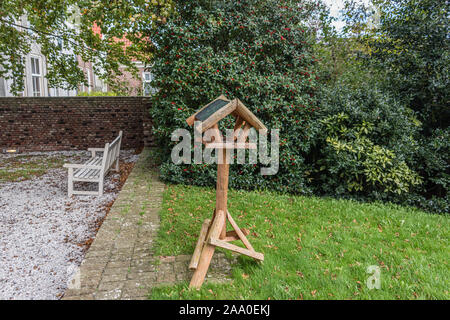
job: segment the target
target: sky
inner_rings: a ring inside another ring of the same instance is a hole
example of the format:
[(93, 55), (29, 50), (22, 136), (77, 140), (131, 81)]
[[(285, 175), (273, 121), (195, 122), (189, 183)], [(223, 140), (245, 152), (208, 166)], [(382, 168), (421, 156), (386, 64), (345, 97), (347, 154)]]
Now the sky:
[[(339, 32), (341, 30), (345, 23), (340, 18), (340, 12), (338, 12), (344, 8), (344, 0), (323, 0), (330, 8), (330, 13), (333, 17), (338, 18), (333, 24)], [(367, 4), (369, 0), (359, 0), (357, 1), (365, 3)]]

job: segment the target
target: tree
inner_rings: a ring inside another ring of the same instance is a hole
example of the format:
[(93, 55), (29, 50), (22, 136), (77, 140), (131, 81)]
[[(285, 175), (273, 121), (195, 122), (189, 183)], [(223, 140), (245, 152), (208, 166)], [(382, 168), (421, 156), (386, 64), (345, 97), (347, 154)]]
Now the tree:
[[(377, 85), (385, 92), (393, 96), (407, 108), (413, 111), (419, 122), (420, 130), (416, 138), (418, 146), (414, 154), (414, 161), (410, 161), (413, 170), (421, 176), (423, 181), (419, 188), (409, 195), (408, 203), (422, 206), (433, 211), (448, 212), (450, 196), (450, 146), (449, 142), (450, 132), (449, 86), (450, 40), (448, 32), (449, 18), (449, 0), (372, 0), (369, 6), (357, 6), (354, 1), (347, 1), (346, 14), (348, 25), (347, 36), (355, 36), (366, 50), (358, 52), (361, 61), (366, 68), (378, 74)], [(375, 23), (369, 23), (374, 16)]]
[[(198, 165), (176, 166), (170, 163), (170, 151), (174, 144), (170, 138), (173, 130), (187, 127), (185, 119), (201, 107), (221, 94), (234, 98), (238, 98), (256, 114), (269, 129), (279, 128), (281, 141), (280, 152), (280, 168), (277, 176), (261, 176), (259, 165), (236, 165), (230, 172), (230, 186), (250, 189), (257, 187), (300, 193), (308, 193), (304, 165), (304, 155), (309, 148), (309, 132), (312, 118), (317, 108), (315, 97), (317, 81), (314, 69), (317, 60), (312, 51), (312, 43), (316, 36), (315, 26), (322, 6), (316, 1), (282, 1), (276, 0), (200, 1), (176, 2), (176, 14), (149, 36), (155, 40), (156, 46), (152, 71), (155, 75), (154, 87), (161, 88), (155, 97), (151, 112), (154, 125), (154, 133), (159, 143), (164, 149), (163, 178), (169, 181), (209, 185), (214, 183), (215, 172), (213, 166)], [(229, 128), (231, 123), (225, 123)]]
[[(416, 112), (423, 123), (424, 135), (431, 136), (434, 128), (447, 128), (450, 121), (450, 109), (447, 104), (449, 100), (449, 88), (450, 42), (448, 31), (449, 19), (449, 4), (447, 0), (373, 0), (371, 6), (356, 6), (352, 0), (347, 3), (347, 16), (354, 34), (358, 34), (360, 40), (370, 49), (364, 54), (367, 65), (376, 69), (382, 73), (385, 80), (385, 88), (400, 97)], [(368, 24), (376, 12), (377, 24)]]
[[(105, 2), (98, 0), (91, 1), (59, 0), (2, 0), (0, 6), (0, 77), (15, 80), (12, 89), (13, 94), (23, 90), (24, 66), (23, 56), (30, 52), (31, 45), (34, 43), (40, 46), (41, 52), (46, 56), (48, 63), (48, 72), (46, 76), (51, 87), (73, 89), (83, 82), (87, 84), (83, 72), (78, 67), (77, 54), (86, 62), (94, 62), (94, 69), (98, 76), (108, 82), (114, 90), (121, 91), (120, 83), (114, 82), (124, 69), (136, 74), (137, 70), (134, 66), (132, 60), (146, 61), (151, 57), (149, 39), (141, 36), (144, 31), (154, 26), (156, 22), (165, 20), (172, 10), (172, 0), (116, 0)], [(101, 35), (92, 31), (95, 23), (100, 29)], [(124, 48), (123, 41), (130, 41), (131, 45)], [(28, 24), (19, 23), (26, 20)], [(61, 51), (61, 45), (66, 49)]]

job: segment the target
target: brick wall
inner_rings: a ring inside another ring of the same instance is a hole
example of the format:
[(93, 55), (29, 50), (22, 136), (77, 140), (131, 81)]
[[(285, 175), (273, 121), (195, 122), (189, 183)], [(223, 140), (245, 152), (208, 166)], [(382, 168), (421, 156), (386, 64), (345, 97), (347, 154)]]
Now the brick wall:
[(83, 150), (89, 147), (103, 147), (106, 142), (111, 142), (121, 129), (124, 133), (122, 145), (124, 149), (129, 148), (138, 148), (142, 146), (152, 144), (151, 127), (151, 122), (148, 112), (150, 104), (149, 98), (141, 97), (37, 97), (35, 98), (0, 98), (0, 153), (5, 148), (13, 147), (23, 151)]

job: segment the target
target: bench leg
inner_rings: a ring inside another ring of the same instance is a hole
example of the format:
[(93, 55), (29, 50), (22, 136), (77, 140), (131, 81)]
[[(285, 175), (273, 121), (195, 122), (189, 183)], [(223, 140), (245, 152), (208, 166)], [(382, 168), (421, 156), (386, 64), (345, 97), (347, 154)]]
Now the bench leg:
[(115, 164), (115, 171), (118, 172), (120, 171), (119, 164), (119, 159), (118, 156)]
[(68, 196), (71, 197), (72, 197), (73, 193), (73, 168), (69, 168), (68, 175)]
[(102, 177), (99, 181), (99, 196), (102, 196), (103, 194), (104, 180)]

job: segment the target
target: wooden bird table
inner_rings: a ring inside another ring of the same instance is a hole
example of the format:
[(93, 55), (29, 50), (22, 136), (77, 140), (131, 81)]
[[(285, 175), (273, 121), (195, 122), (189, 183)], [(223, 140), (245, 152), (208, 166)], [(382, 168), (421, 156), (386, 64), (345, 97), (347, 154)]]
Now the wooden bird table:
[[(201, 133), (211, 128), (215, 133), (211, 141), (201, 141), (209, 148), (213, 148), (219, 151), (218, 158), (216, 194), (216, 204), (212, 219), (206, 219), (203, 224), (200, 233), (189, 267), (194, 273), (190, 283), (190, 287), (200, 288), (203, 283), (216, 247), (219, 247), (248, 256), (260, 261), (264, 261), (264, 255), (256, 251), (246, 237), (250, 232), (245, 229), (240, 229), (227, 208), (227, 201), (230, 155), (230, 149), (256, 149), (256, 145), (246, 142), (251, 127), (258, 129), (266, 130), (265, 126), (237, 99), (230, 101), (222, 95), (201, 109), (195, 114), (186, 120), (188, 124), (192, 126), (196, 120), (202, 122)], [(231, 114), (236, 118), (232, 140), (228, 141), (224, 139), (218, 127), (218, 121)], [(245, 248), (229, 243), (238, 239), (244, 244)], [(227, 232), (227, 220), (233, 229)]]

